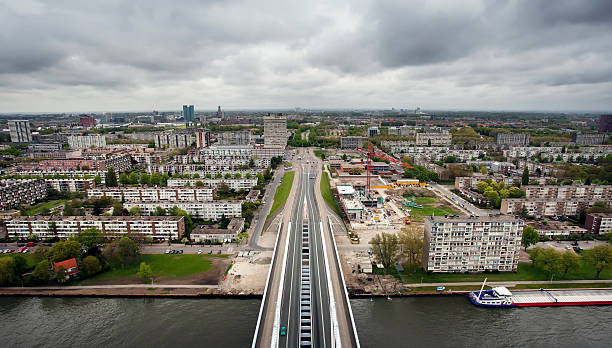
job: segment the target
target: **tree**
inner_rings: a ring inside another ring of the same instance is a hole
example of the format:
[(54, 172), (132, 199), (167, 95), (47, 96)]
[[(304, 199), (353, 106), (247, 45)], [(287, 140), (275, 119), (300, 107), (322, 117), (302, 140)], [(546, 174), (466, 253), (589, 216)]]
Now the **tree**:
[(99, 261), (95, 256), (90, 255), (86, 257), (85, 257), (82, 262), (82, 267), (81, 267), (86, 276), (92, 276), (100, 272), (102, 268)]
[(198, 173), (194, 173), (192, 176), (192, 178), (196, 179), (200, 178), (200, 175)]
[(489, 185), (490, 184), (486, 181), (479, 181), (476, 186), (476, 190), (477, 192), (482, 194), (490, 188)]
[(160, 187), (161, 186), (166, 187), (169, 179), (169, 175), (166, 173), (164, 173), (161, 177)]
[(567, 250), (561, 254), (560, 266), (562, 275), (563, 279), (569, 271), (577, 270), (580, 266), (580, 257), (574, 252), (570, 250)]
[(51, 248), (49, 247), (44, 245), (41, 245), (37, 246), (32, 255), (36, 263), (40, 263), (43, 260), (48, 258), (50, 254), (49, 255)]
[(529, 183), (529, 171), (526, 165), (522, 174), (521, 183), (523, 185), (528, 185)]
[(242, 177), (241, 173), (238, 172), (234, 174), (234, 178), (237, 179), (243, 178)]
[(377, 261), (383, 265), (385, 269), (385, 274), (388, 272), (386, 271), (397, 262), (399, 252), (398, 243), (398, 237), (394, 234), (382, 233), (376, 235), (370, 242), (372, 246), (373, 253)]
[(56, 271), (56, 278), (59, 284), (64, 283), (68, 280), (65, 268), (63, 266), (59, 266)]
[(205, 186), (203, 182), (199, 180), (197, 182), (196, 180), (195, 186), (198, 187), (203, 187)]
[(117, 181), (117, 177), (113, 168), (112, 167), (108, 169), (108, 170), (105, 177), (105, 185), (108, 187), (117, 187), (118, 185)]
[(552, 248), (545, 248), (538, 253), (536, 257), (536, 265), (546, 271), (547, 275), (550, 277), (555, 273), (560, 271), (562, 262), (561, 258), (561, 254)]
[(139, 178), (137, 173), (135, 172), (131, 172), (128, 177), (128, 183), (131, 185), (137, 185), (139, 181)]
[(15, 272), (17, 277), (21, 277), (22, 274), (28, 269), (27, 265), (27, 261), (24, 255), (20, 254), (17, 254), (13, 256), (13, 258), (15, 262)]
[(15, 260), (11, 257), (4, 257), (0, 259), (0, 286), (4, 286), (5, 284), (9, 284), (13, 282), (16, 278), (15, 271), (16, 266), (15, 265)]
[(125, 236), (120, 239), (115, 241), (110, 244), (104, 249), (103, 254), (106, 260), (111, 264), (115, 266), (120, 266), (123, 268), (127, 265), (131, 265), (138, 261), (140, 255), (140, 251), (138, 245), (129, 237)]
[(98, 229), (94, 227), (92, 227), (81, 231), (78, 236), (78, 241), (84, 246), (88, 249), (95, 247), (104, 242), (104, 237), (103, 232)]
[(150, 175), (146, 173), (142, 173), (140, 177), (140, 184), (145, 185), (149, 185), (151, 183), (151, 179)]
[(529, 217), (529, 213), (526, 207), (523, 205), (519, 213), (520, 217), (524, 219), (528, 218)]
[(402, 229), (398, 236), (398, 240), (400, 247), (400, 251), (403, 256), (408, 259), (408, 263), (412, 266), (418, 266), (422, 261), (424, 246), (423, 232), (422, 228), (414, 226), (410, 226)]
[(160, 206), (157, 206), (155, 210), (151, 215), (156, 216), (165, 216), (166, 214), (166, 210)]
[(608, 243), (612, 244), (612, 231), (610, 232), (608, 232), (606, 236), (607, 236), (607, 239)]
[(523, 196), (523, 191), (519, 188), (515, 186), (513, 186), (508, 189), (509, 195), (509, 197), (514, 198), (519, 198)]
[(226, 173), (224, 176), (225, 179), (230, 179), (232, 177), (230, 173)]
[(141, 211), (140, 207), (136, 206), (135, 206), (129, 209), (129, 215), (132, 216), (140, 216), (141, 212)]
[(120, 184), (125, 186), (126, 185), (129, 183), (129, 179), (127, 174), (125, 173), (121, 173), (119, 177), (119, 182)]
[(212, 179), (212, 174), (211, 173), (207, 173), (206, 175), (205, 173), (205, 178), (208, 179)]
[(147, 263), (143, 262), (140, 263), (140, 269), (138, 273), (137, 271), (137, 275), (143, 280), (143, 283), (149, 283), (153, 277), (153, 273), (151, 267)]
[(594, 267), (596, 271), (596, 279), (599, 279), (600, 275), (602, 271), (611, 267), (612, 265), (612, 246), (605, 245), (601, 245), (593, 248), (585, 255), (585, 261)]
[(54, 244), (51, 250), (51, 256), (53, 261), (57, 262), (73, 258), (80, 259), (81, 255), (81, 243), (75, 240), (68, 240), (64, 241), (60, 241)]
[(251, 173), (246, 173), (245, 176), (246, 180), (247, 179), (253, 178), (252, 177)]
[(40, 261), (36, 266), (32, 274), (32, 277), (36, 280), (40, 282), (45, 283), (49, 281), (53, 275), (53, 273), (51, 269), (51, 265), (49, 261), (50, 260), (44, 260)]
[(100, 176), (99, 174), (94, 177), (94, 181), (96, 185), (100, 185), (102, 181)]
[(523, 229), (522, 241), (521, 242), (522, 246), (527, 250), (528, 247), (537, 243), (540, 239), (540, 237), (537, 231), (531, 226), (525, 226)]
[(249, 165), (248, 163), (249, 168), (253, 168), (255, 167), (255, 163), (253, 158), (252, 157), (249, 161)]
[(498, 192), (491, 190), (487, 191), (485, 191), (485, 195), (492, 206), (496, 208), (499, 208), (501, 204), (501, 200), (500, 195)]
[(161, 183), (161, 174), (157, 173), (152, 173), (150, 181), (151, 185), (159, 186)]

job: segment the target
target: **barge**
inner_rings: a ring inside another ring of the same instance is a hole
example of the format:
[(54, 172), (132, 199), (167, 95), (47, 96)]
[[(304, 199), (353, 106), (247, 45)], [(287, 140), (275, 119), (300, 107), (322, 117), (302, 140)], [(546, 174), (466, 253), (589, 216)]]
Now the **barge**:
[(490, 290), (483, 290), (484, 282), (481, 290), (470, 292), (468, 296), (471, 302), (477, 306), (490, 307), (521, 307), (544, 306), (578, 306), (601, 305), (612, 305), (612, 289), (572, 289), (556, 290), (552, 289), (526, 290), (511, 292), (506, 287), (495, 287)]

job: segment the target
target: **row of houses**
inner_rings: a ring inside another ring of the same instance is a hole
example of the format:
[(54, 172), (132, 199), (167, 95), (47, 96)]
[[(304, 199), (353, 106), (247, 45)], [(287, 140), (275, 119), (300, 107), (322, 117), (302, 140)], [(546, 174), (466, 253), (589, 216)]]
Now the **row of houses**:
[(113, 187), (109, 188), (92, 188), (87, 190), (87, 197), (92, 198), (109, 197), (119, 201), (183, 201), (212, 201), (216, 192), (216, 188), (200, 187)]

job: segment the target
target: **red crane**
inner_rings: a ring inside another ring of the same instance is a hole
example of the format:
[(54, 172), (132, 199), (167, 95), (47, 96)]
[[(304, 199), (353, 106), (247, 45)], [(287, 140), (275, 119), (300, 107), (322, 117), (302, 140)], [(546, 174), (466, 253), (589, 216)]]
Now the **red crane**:
[(370, 185), (371, 178), (370, 174), (371, 170), (371, 158), (374, 157), (380, 158), (402, 166), (406, 168), (413, 168), (413, 167), (398, 160), (393, 157), (389, 156), (383, 152), (377, 153), (374, 151), (371, 143), (368, 143), (368, 152), (363, 151), (361, 148), (357, 148), (357, 151), (368, 157), (366, 168), (366, 193), (367, 195), (370, 191), (371, 186)]

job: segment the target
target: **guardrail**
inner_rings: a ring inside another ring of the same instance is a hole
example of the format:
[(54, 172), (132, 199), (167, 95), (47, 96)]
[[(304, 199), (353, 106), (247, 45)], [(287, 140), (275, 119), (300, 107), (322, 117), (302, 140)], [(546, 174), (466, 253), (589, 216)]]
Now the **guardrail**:
[(351, 306), (349, 300), (348, 293), (346, 289), (346, 285), (340, 260), (332, 225), (331, 220), (328, 215), (328, 222), (329, 226), (335, 253), (339, 270), (340, 277), (342, 281), (343, 290), (345, 297), (351, 322), (353, 334), (355, 341), (356, 347), (360, 348), (360, 344), (357, 331)]
[(263, 314), (263, 312), (266, 302), (266, 297), (270, 283), (271, 273), (272, 275), (273, 264), (276, 254), (281, 233), (282, 223), (282, 219), (280, 220), (278, 230), (273, 253), (271, 261), (272, 262), (269, 269), (266, 282), (266, 286), (264, 290), (262, 303), (261, 304), (257, 322), (256, 325), (255, 332), (251, 348), (256, 348), (256, 345), (259, 334), (260, 326)]

